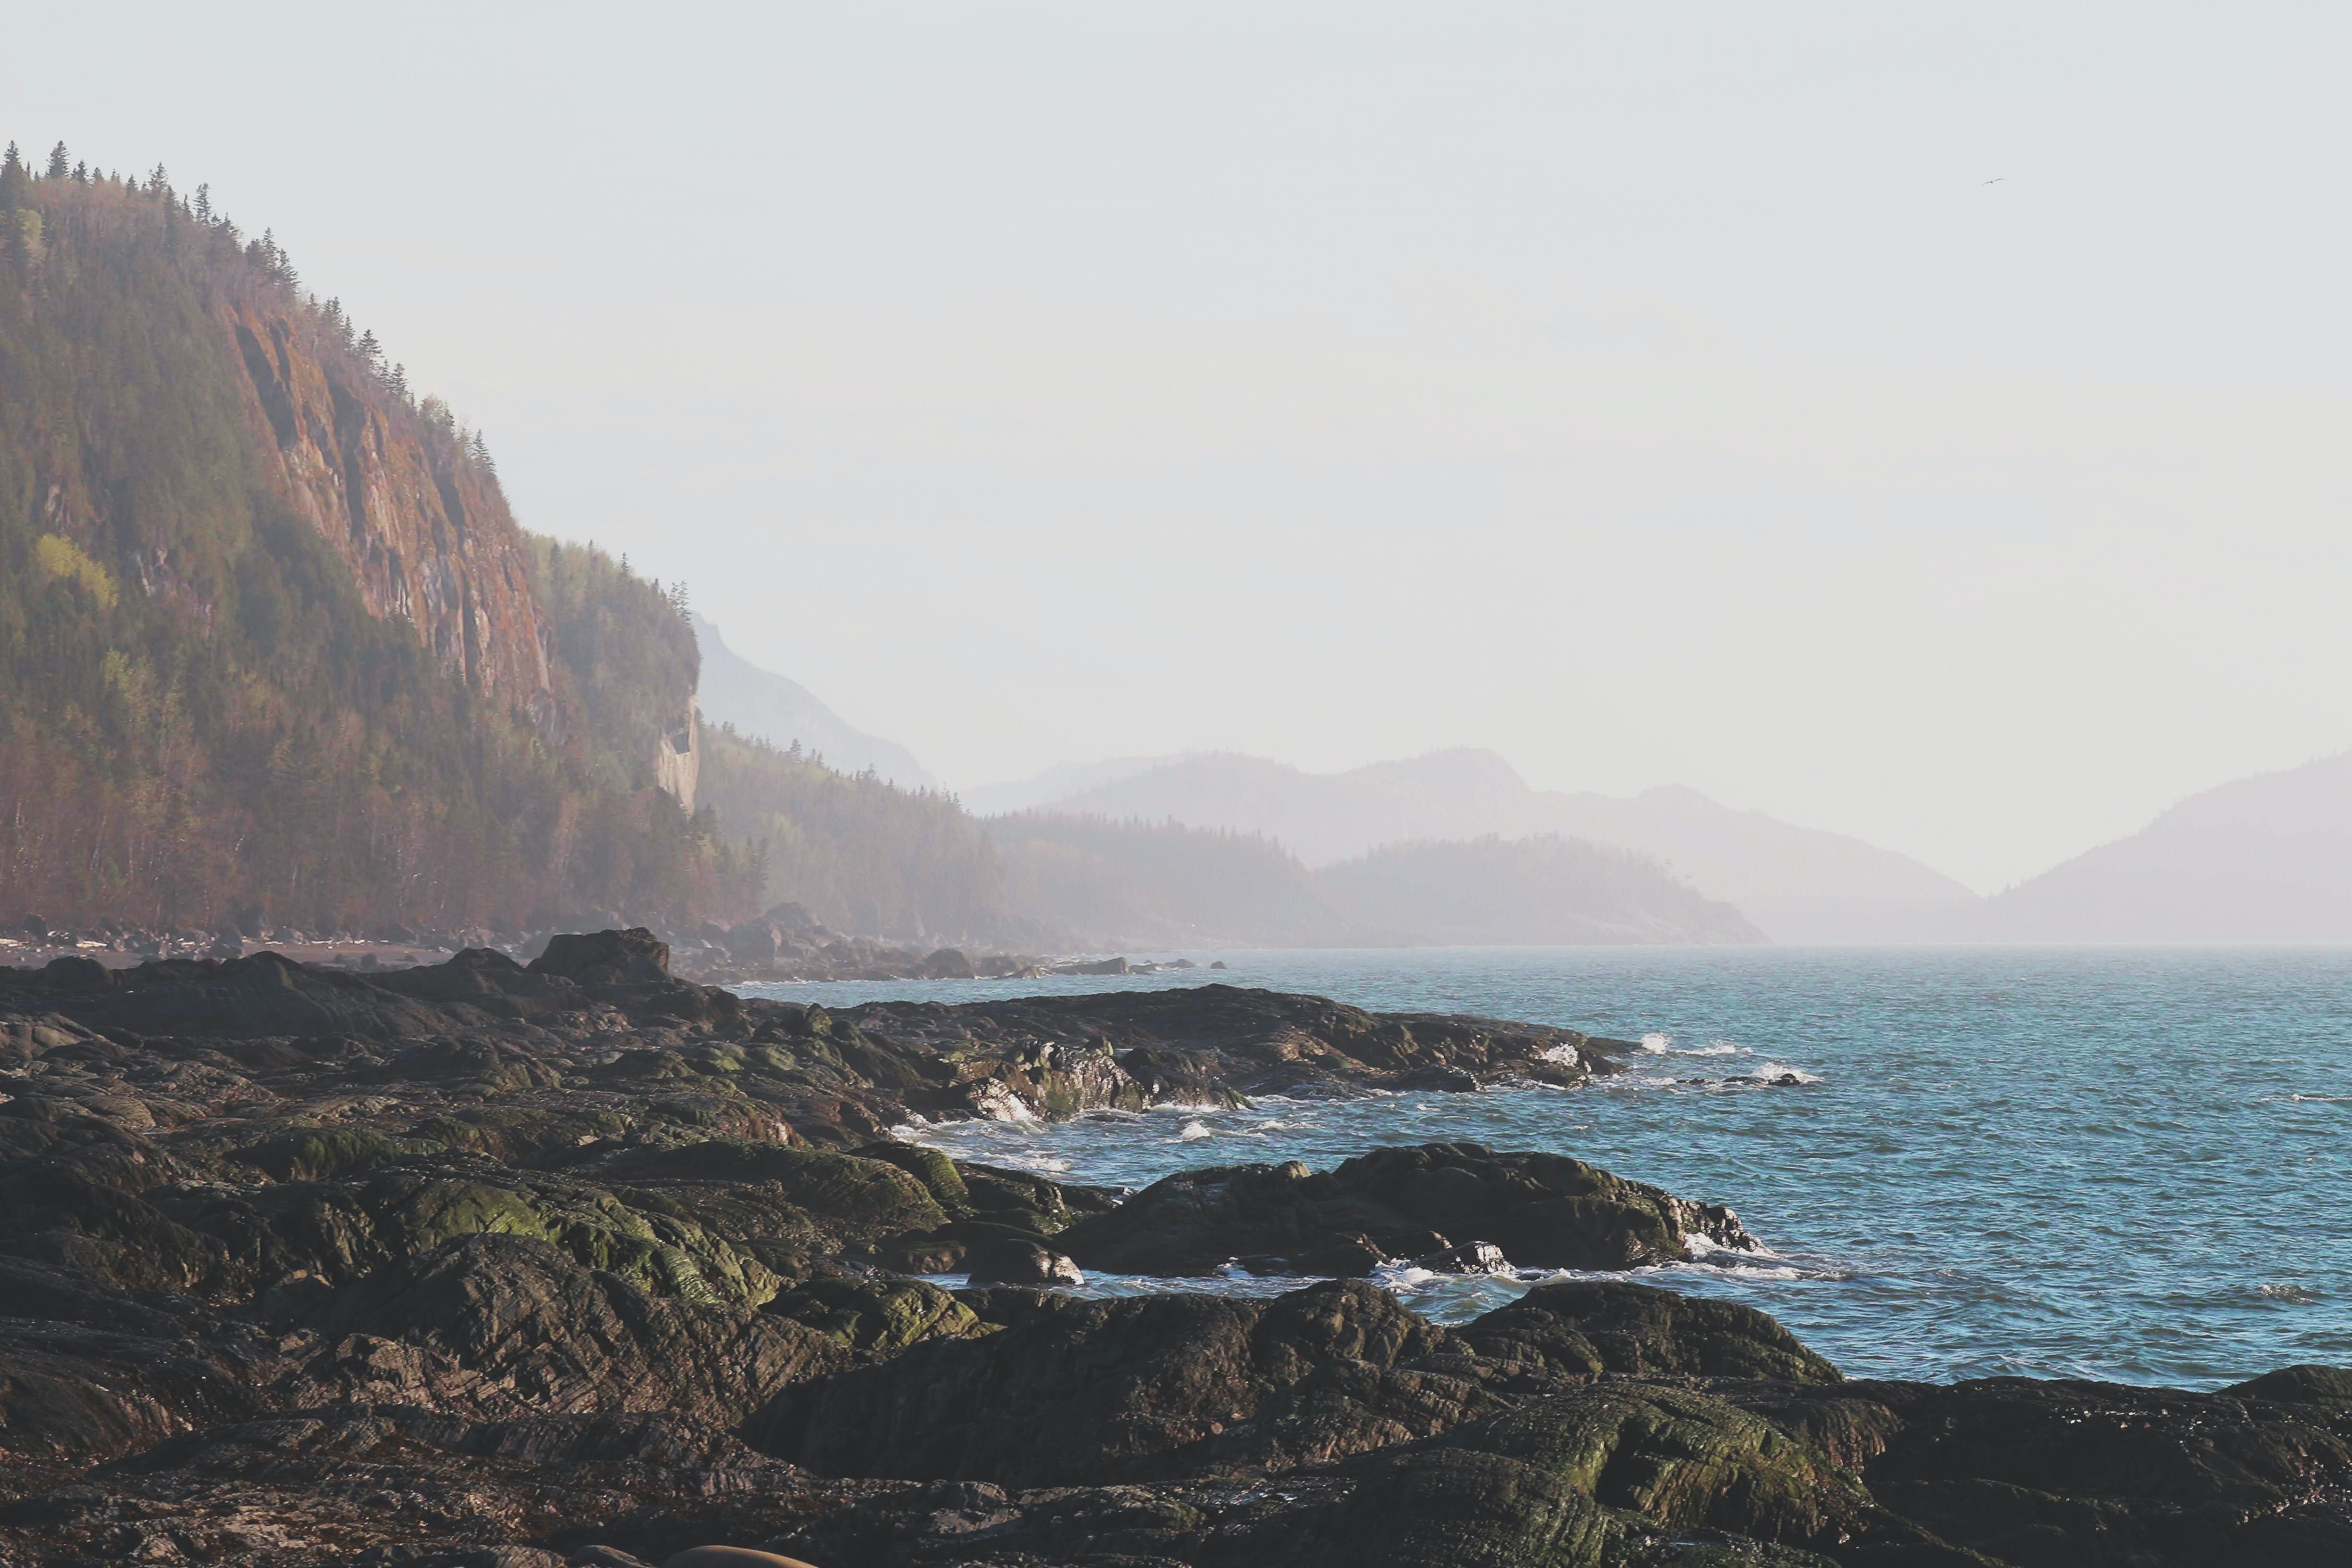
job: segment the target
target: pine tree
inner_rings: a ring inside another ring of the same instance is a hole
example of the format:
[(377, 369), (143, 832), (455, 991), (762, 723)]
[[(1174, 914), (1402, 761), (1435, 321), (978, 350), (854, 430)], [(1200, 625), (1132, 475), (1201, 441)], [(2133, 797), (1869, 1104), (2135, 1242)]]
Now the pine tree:
[(198, 221), (210, 225), (214, 216), (209, 195), (209, 186), (207, 183), (199, 184), (194, 194), (194, 213)]
[(68, 151), (65, 143), (61, 141), (55, 145), (50, 155), (46, 176), (50, 179), (64, 179), (69, 174)]
[(404, 403), (407, 399), (409, 391), (404, 370), (404, 363), (395, 363), (389, 374), (388, 384), (394, 395)]
[(90, 176), (86, 162), (77, 162), (73, 171), (73, 178), (77, 184), (88, 185)]
[(168, 178), (163, 165), (159, 162), (150, 175), (149, 188), (152, 193), (163, 193), (168, 191)]
[(23, 163), (16, 144), (12, 140), (7, 145), (4, 158), (0, 156), (0, 210), (12, 209), (23, 204), (29, 183), (29, 174)]
[(372, 329), (362, 333), (356, 346), (357, 351), (372, 368), (375, 367), (383, 353), (382, 348)]

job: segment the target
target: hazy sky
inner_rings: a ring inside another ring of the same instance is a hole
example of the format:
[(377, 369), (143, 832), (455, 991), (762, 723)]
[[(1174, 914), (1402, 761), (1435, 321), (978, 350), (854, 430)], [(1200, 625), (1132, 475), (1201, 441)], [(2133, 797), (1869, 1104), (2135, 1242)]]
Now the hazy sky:
[(2352, 363), (2351, 7), (2337, 5), (2009, 4), (1307, 5), (119, 5), (18, 7), (0, 46), (0, 136), (198, 183), (250, 231), (271, 226), (303, 271), (487, 432), (525, 524), (610, 545), (691, 592), (734, 645), (969, 785), (1075, 759), (1228, 746), (1323, 770), (1457, 743), (1496, 747), (1538, 785), (1625, 792), (1663, 781), (1889, 844), (1986, 889), (2034, 872), (2211, 783), (2352, 746), (2347, 368)]

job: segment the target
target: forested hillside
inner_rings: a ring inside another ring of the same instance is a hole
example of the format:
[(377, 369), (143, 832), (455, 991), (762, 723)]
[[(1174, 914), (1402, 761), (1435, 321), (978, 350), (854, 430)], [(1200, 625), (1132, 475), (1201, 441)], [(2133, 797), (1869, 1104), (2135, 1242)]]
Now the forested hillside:
[(1024, 812), (991, 819), (988, 830), (1003, 861), (1011, 900), (1064, 939), (1114, 946), (1186, 947), (1208, 945), (1304, 946), (1372, 944), (1397, 940), (1397, 932), (1360, 930), (1293, 854), (1263, 836), (1047, 812)]
[[(485, 443), (434, 398), (421, 399), (336, 302), (310, 296), (271, 237), (251, 239), (157, 171), (140, 181), (71, 167), (61, 149), (38, 178), (12, 152), (0, 167), (0, 918), (204, 924), (242, 907), (313, 927), (507, 921), (584, 908), (740, 907), (756, 896), (757, 870), (651, 786), (652, 760), (622, 755), (651, 713), (587, 699), (644, 650), (616, 651), (604, 624), (558, 595), (552, 625), (532, 591), (530, 552), (505, 504)], [(685, 660), (686, 682), (653, 680), (680, 716), (691, 690), (692, 638), (673, 614), (651, 641)], [(560, 584), (563, 552), (541, 552)]]
[(746, 840), (766, 868), (769, 900), (796, 901), (830, 928), (913, 940), (1035, 941), (1039, 931), (1010, 907), (999, 859), (981, 825), (946, 794), (899, 789), (871, 773), (846, 774), (832, 771), (794, 747), (781, 749), (722, 725), (703, 728), (699, 799), (731, 836)]

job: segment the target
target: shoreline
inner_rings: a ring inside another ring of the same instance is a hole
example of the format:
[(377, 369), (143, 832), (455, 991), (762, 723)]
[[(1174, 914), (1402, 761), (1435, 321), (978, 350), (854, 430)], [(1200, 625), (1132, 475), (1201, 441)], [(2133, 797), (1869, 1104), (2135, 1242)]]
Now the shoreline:
[[(1958, 1546), (2000, 1553), (2043, 1525), (1984, 1501), (2018, 1483), (1977, 1450), (1919, 1447), (1933, 1430), (2019, 1430), (2051, 1477), (2126, 1461), (2134, 1443), (2233, 1456), (2235, 1524), (2221, 1493), (2050, 1491), (2107, 1520), (2100, 1540), (2154, 1550), (2186, 1505), (2212, 1550), (2250, 1551), (2287, 1521), (2311, 1542), (2352, 1536), (2271, 1453), (2352, 1483), (2352, 1374), (2277, 1372), (2214, 1394), (2067, 1381), (1851, 1382), (1752, 1306), (1636, 1283), (1624, 1270), (1755, 1244), (1733, 1212), (1549, 1152), (1396, 1140), (1329, 1164), (1200, 1161), (1127, 1194), (891, 1140), (908, 1116), (1044, 1119), (1282, 1095), (1323, 1107), (1505, 1103), (1477, 1090), (1517, 1082), (1572, 1097), (1624, 1079), (1640, 1043), (1462, 1015), (1371, 1012), (1320, 998), (1212, 984), (970, 1002), (803, 1006), (680, 982), (646, 932), (562, 937), (531, 969), (478, 949), (436, 965), (369, 974), (263, 955), (224, 963), (0, 971), (0, 1271), (20, 1315), (0, 1322), (0, 1367), (17, 1392), (0, 1427), (0, 1540), (29, 1563), (101, 1555), (399, 1563), (648, 1561), (708, 1542), (773, 1546), (817, 1564), (1279, 1563), (1332, 1552), (1403, 1566), (1455, 1560), (1411, 1521), (1442, 1517), (1513, 1563), (1579, 1520), (1598, 1563), (1698, 1563), (1677, 1540), (1803, 1563), (1948, 1563)], [(1377, 1283), (1398, 1268), (1545, 1269), (1505, 1303), (1435, 1323)], [(1627, 1466), (1712, 1466), (1727, 1489), (1655, 1494), (1568, 1479), (1543, 1446), (1604, 1426)], [(354, 1511), (338, 1475), (355, 1463), (408, 1505)], [(1234, 1258), (1262, 1272), (1244, 1295), (1191, 1289)], [(1064, 1270), (1120, 1275), (1118, 1296), (1071, 1295)], [(1457, 1510), (1498, 1486), (1527, 1505)]]

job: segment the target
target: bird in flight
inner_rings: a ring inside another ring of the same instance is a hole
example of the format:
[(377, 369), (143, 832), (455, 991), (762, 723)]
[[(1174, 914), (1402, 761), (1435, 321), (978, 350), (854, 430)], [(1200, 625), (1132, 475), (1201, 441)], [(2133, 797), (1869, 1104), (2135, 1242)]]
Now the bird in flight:
[(2002, 183), (2005, 177), (1996, 177), (1981, 183), (1987, 185), (1998, 183)]

